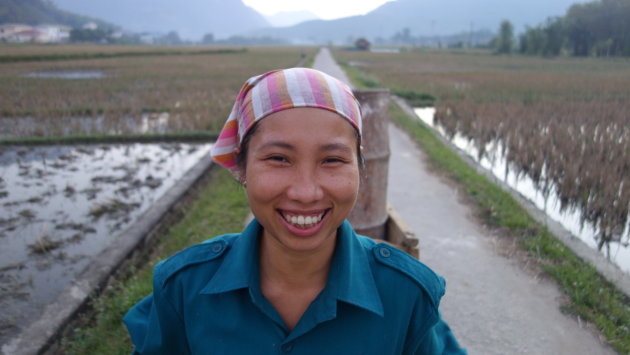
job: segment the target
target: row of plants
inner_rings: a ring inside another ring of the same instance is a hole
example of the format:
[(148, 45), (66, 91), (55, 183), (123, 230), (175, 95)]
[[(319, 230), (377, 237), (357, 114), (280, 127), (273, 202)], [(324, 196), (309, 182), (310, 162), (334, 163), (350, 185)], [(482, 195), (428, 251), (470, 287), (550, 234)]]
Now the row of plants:
[(541, 58), (519, 57), (498, 57), (482, 52), (469, 53), (421, 52), (386, 54), (337, 52), (342, 61), (352, 62), (374, 79), (382, 79), (383, 85), (430, 93), (436, 97), (436, 121), (451, 136), (459, 134), (473, 141), (481, 156), (485, 155), (489, 146), (498, 146), (516, 172), (531, 177), (546, 198), (552, 190), (558, 194), (562, 209), (578, 209), (583, 222), (590, 222), (598, 229), (597, 242), (600, 248), (608, 246), (611, 241), (627, 244), (630, 238), (628, 234), (628, 216), (630, 204), (630, 128), (627, 113), (630, 109), (630, 94), (625, 83), (630, 82), (630, 62), (567, 58), (550, 61)]

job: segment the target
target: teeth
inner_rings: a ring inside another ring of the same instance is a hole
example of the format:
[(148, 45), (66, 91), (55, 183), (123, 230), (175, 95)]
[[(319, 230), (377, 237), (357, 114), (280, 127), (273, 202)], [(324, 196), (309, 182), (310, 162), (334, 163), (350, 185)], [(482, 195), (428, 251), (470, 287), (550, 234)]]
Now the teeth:
[(309, 216), (297, 215), (299, 216), (292, 215), (294, 216), (285, 215), (285, 219), (291, 223), (292, 224), (300, 227), (311, 226), (320, 222), (324, 214), (325, 213), (322, 213), (316, 216)]

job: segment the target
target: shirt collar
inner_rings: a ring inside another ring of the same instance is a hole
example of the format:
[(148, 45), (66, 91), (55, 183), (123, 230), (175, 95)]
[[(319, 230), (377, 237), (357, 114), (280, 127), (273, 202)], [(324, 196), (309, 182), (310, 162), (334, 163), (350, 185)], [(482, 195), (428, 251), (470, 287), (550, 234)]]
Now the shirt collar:
[(211, 279), (200, 292), (202, 294), (216, 294), (233, 291), (239, 289), (248, 287), (252, 284), (253, 280), (259, 278), (253, 273), (258, 273), (257, 251), (258, 247), (258, 238), (261, 226), (255, 218), (235, 240), (226, 252), (221, 264)]
[(339, 229), (336, 251), (333, 258), (327, 287), (334, 288), (338, 300), (348, 303), (372, 312), (380, 316), (384, 315), (383, 307), (373, 275), (368, 257), (368, 253), (348, 221), (346, 219)]
[[(348, 221), (344, 221), (338, 230), (336, 250), (332, 262), (325, 293), (327, 292), (338, 300), (348, 303), (372, 312), (380, 316), (384, 315), (382, 303), (373, 277), (367, 252)], [(259, 288), (251, 283), (259, 281), (258, 275), (253, 274), (259, 272), (258, 263), (258, 237), (262, 227), (255, 218), (234, 242), (226, 253), (220, 266), (212, 278), (201, 291), (202, 294), (218, 294), (248, 287)]]

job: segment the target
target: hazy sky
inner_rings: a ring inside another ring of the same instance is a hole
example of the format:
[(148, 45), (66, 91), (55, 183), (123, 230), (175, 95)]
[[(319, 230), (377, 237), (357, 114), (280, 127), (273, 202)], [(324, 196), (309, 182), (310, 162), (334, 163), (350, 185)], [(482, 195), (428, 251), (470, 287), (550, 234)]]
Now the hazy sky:
[(272, 15), (278, 12), (291, 11), (308, 10), (323, 19), (332, 19), (349, 16), (364, 14), (391, 0), (241, 0), (247, 5), (255, 9), (259, 12), (265, 15)]

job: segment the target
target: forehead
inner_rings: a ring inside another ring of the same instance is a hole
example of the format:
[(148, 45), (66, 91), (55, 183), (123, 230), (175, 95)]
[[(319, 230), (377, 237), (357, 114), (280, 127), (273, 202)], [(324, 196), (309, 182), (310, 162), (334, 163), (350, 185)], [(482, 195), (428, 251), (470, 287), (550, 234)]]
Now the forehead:
[(350, 145), (356, 144), (357, 134), (355, 128), (343, 117), (329, 110), (308, 107), (306, 108), (297, 108), (276, 112), (258, 122), (259, 127), (257, 128), (256, 133), (252, 138), (250, 144), (250, 148), (255, 149), (255, 145), (262, 144), (272, 140), (276, 141), (278, 140), (297, 145), (318, 144), (328, 144), (332, 142), (337, 142)]

